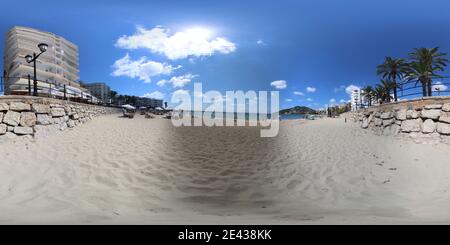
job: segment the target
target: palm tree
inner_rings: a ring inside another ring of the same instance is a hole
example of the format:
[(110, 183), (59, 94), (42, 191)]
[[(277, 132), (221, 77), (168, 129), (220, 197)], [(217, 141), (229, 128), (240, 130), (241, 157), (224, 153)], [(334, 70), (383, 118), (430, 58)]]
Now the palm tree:
[(382, 86), (378, 84), (378, 86), (377, 84), (374, 90), (374, 94), (377, 102), (381, 104), (382, 104), (383, 101), (385, 97), (385, 90)]
[(418, 81), (422, 83), (423, 92), (423, 96), (432, 96), (432, 78), (441, 78), (443, 77), (436, 72), (443, 71), (449, 61), (444, 57), (448, 55), (447, 54), (439, 52), (439, 46), (434, 48), (418, 48), (414, 49), (414, 52), (410, 53), (410, 61), (411, 59), (410, 67), (407, 73), (407, 79), (410, 81), (414, 80)]
[(391, 94), (391, 90), (394, 90), (395, 85), (394, 84), (391, 80), (384, 79), (383, 81), (382, 79), (380, 85), (384, 91), (384, 96), (383, 101), (387, 102), (391, 102), (391, 98), (392, 98)]
[(383, 64), (377, 66), (377, 75), (381, 75), (383, 79), (388, 79), (392, 81), (394, 96), (394, 100), (397, 101), (397, 78), (402, 79), (403, 76), (407, 73), (408, 69), (408, 63), (403, 59), (398, 59), (390, 57), (385, 57), (385, 60)]
[(425, 64), (421, 62), (411, 62), (409, 66), (410, 66), (410, 71), (407, 75), (406, 80), (409, 81), (417, 81), (421, 83), (422, 85), (422, 89), (423, 97), (427, 97), (427, 83), (429, 79), (430, 74)]
[(109, 94), (111, 101), (111, 103), (114, 103), (117, 95), (118, 93), (116, 91), (112, 90), (110, 90), (110, 94)]
[(374, 90), (372, 86), (367, 86), (362, 88), (363, 95), (367, 98), (368, 102), (368, 106), (371, 106), (372, 105), (372, 101), (374, 94)]
[(390, 92), (391, 92), (393, 86), (391, 81), (387, 80), (382, 80), (380, 84), (376, 85), (375, 90), (374, 88), (373, 93), (377, 101), (381, 102), (379, 103), (381, 104), (384, 102), (390, 102), (391, 98)]

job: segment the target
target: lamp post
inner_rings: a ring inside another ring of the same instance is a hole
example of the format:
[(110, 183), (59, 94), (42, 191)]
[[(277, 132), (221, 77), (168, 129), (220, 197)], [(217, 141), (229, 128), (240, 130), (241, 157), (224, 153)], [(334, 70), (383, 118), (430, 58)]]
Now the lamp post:
[(36, 65), (36, 61), (39, 56), (43, 53), (47, 51), (48, 47), (48, 45), (44, 43), (39, 43), (38, 46), (41, 52), (39, 54), (33, 53), (33, 55), (26, 55), (25, 58), (27, 62), (28, 63), (29, 63), (33, 62), (34, 72), (34, 81), (33, 86), (34, 84), (33, 92), (33, 96), (37, 96), (38, 94), (37, 88), (37, 84)]
[(440, 96), (440, 89), (441, 88), (437, 87), (434, 89), (438, 92), (438, 96)]

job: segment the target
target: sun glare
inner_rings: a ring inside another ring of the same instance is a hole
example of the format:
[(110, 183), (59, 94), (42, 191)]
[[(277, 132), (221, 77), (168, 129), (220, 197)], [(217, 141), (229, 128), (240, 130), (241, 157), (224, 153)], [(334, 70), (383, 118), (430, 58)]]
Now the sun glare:
[(201, 27), (195, 27), (191, 28), (188, 28), (185, 32), (192, 36), (197, 38), (204, 39), (210, 38), (212, 35), (212, 31), (209, 29)]

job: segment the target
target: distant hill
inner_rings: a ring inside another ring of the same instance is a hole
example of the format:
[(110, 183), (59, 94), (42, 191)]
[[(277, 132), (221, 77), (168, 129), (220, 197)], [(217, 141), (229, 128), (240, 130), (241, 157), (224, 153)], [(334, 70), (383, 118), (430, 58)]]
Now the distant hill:
[(308, 107), (304, 106), (295, 106), (295, 107), (287, 109), (280, 110), (280, 114), (317, 114), (317, 111), (314, 110)]

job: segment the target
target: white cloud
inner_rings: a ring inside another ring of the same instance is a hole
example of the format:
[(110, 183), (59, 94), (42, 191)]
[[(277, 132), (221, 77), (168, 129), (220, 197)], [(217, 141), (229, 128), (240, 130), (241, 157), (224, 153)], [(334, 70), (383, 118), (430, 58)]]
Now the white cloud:
[(164, 79), (159, 81), (158, 80), (157, 85), (161, 87), (165, 85), (168, 81)]
[(208, 29), (200, 28), (193, 28), (171, 34), (169, 29), (159, 26), (149, 30), (137, 25), (135, 34), (128, 36), (124, 35), (118, 39), (115, 45), (120, 48), (133, 50), (142, 48), (150, 50), (153, 53), (161, 54), (172, 60), (187, 58), (191, 56), (195, 57), (208, 56), (219, 53), (227, 54), (236, 51), (236, 45), (223, 37), (218, 37), (212, 38), (211, 33)]
[(276, 80), (278, 81), (273, 81), (270, 85), (278, 89), (285, 89), (287, 86), (287, 82), (284, 80)]
[(449, 87), (443, 84), (441, 84), (443, 83), (439, 81), (437, 82), (436, 83), (436, 84), (432, 86), (432, 90), (435, 91), (446, 91), (448, 88)]
[(316, 88), (312, 87), (308, 87), (307, 86), (306, 91), (310, 93), (316, 92)]
[(257, 45), (262, 46), (266, 46), (267, 45), (262, 39), (258, 39), (256, 42)]
[(188, 90), (180, 89), (175, 91), (174, 90), (173, 95), (189, 95), (189, 91)]
[(286, 102), (292, 102), (294, 100), (290, 99), (285, 99)]
[(161, 92), (157, 91), (155, 91), (151, 93), (147, 93), (142, 96), (143, 97), (155, 99), (163, 99), (165, 94)]
[(170, 65), (165, 63), (161, 63), (153, 61), (149, 61), (146, 57), (142, 57), (138, 60), (132, 61), (127, 53), (122, 59), (116, 60), (112, 66), (114, 70), (111, 75), (116, 77), (119, 76), (127, 76), (131, 78), (137, 78), (147, 83), (151, 82), (151, 77), (159, 75), (167, 75), (172, 73), (176, 69), (180, 68), (180, 66), (174, 67)]
[(354, 90), (358, 90), (361, 88), (357, 86), (352, 84), (353, 85), (350, 85), (345, 88), (346, 93), (350, 96)]
[(342, 100), (341, 98), (340, 103), (347, 103), (347, 101), (343, 99)]
[(305, 99), (310, 102), (312, 102), (314, 100), (310, 98)]
[(168, 81), (173, 85), (174, 88), (180, 87), (183, 87), (188, 83), (194, 78), (198, 76), (197, 75), (193, 75), (189, 73), (181, 76), (173, 77)]
[(334, 88), (334, 92), (336, 93), (342, 91), (344, 91), (346, 87), (345, 85), (342, 85), (336, 88)]
[(293, 94), (296, 95), (304, 96), (304, 93), (303, 93), (299, 91), (294, 91)]
[(172, 77), (169, 81), (163, 81), (165, 82), (160, 81), (157, 83), (161, 83), (157, 85), (163, 86), (165, 83), (169, 83), (172, 84), (173, 88), (181, 88), (185, 86), (187, 84), (192, 81), (192, 79), (198, 76), (199, 75), (193, 75), (189, 73), (188, 74), (184, 74), (186, 75)]

